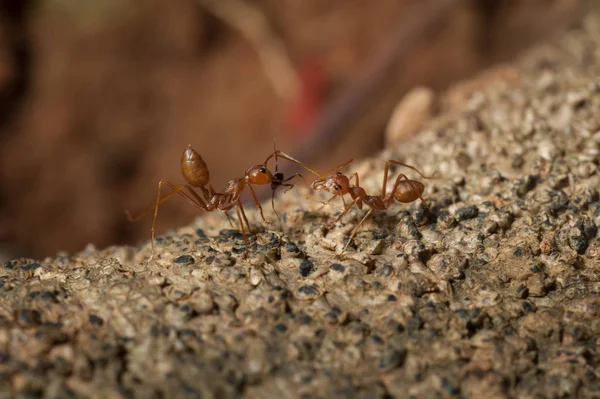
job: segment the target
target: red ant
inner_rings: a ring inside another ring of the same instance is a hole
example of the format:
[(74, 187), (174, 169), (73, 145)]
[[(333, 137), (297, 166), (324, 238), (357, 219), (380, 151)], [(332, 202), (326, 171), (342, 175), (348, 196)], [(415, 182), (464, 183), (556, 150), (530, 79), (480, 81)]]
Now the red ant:
[[(335, 173), (327, 175), (322, 175), (312, 183), (311, 188), (315, 190), (323, 190), (335, 194), (325, 204), (329, 203), (339, 195), (344, 202), (344, 210), (335, 220), (328, 222), (327, 227), (330, 228), (338, 221), (355, 205), (362, 210), (362, 206), (363, 202), (369, 206), (369, 210), (353, 230), (347, 242), (338, 256), (342, 256), (347, 247), (354, 237), (361, 226), (374, 210), (387, 210), (395, 200), (401, 203), (409, 203), (421, 199), (425, 204), (425, 200), (421, 197), (424, 191), (424, 187), (423, 183), (410, 179), (402, 173), (398, 176), (390, 193), (386, 194), (388, 175), (390, 164), (395, 164), (403, 166), (415, 171), (422, 177), (426, 179), (430, 179), (434, 176), (426, 176), (413, 166), (392, 160), (386, 161), (381, 195), (377, 196), (368, 195), (364, 189), (360, 187), (358, 173), (353, 173), (349, 178), (339, 170), (353, 161), (351, 159), (335, 169)], [(350, 194), (353, 200), (347, 207), (344, 198), (345, 194)], [(355, 180), (355, 184), (351, 186), (350, 181), (353, 177)]]
[[(227, 211), (235, 207), (245, 244), (245, 255), (248, 256), (248, 242), (244, 227), (244, 221), (250, 233), (252, 231), (245, 213), (240, 197), (244, 189), (248, 187), (259, 210), (262, 220), (268, 224), (272, 223), (265, 219), (262, 208), (252, 185), (263, 185), (270, 184), (273, 192), (280, 186), (289, 186), (288, 190), (294, 186), (288, 183), (295, 175), (285, 180), (283, 173), (276, 172), (275, 177), (266, 166), (270, 158), (275, 157), (277, 166), (277, 157), (283, 158), (309, 169), (306, 165), (286, 154), (276, 149), (262, 164), (252, 166), (246, 170), (244, 177), (235, 179), (229, 182), (224, 193), (217, 193), (209, 183), (209, 172), (206, 164), (198, 152), (189, 145), (183, 153), (180, 164), (183, 176), (187, 183), (183, 185), (177, 186), (167, 180), (161, 179), (158, 184), (156, 201), (148, 209), (134, 218), (126, 211), (129, 220), (133, 222), (142, 219), (149, 211), (154, 210), (151, 234), (152, 256), (154, 255), (155, 228), (158, 211), (158, 206), (177, 194), (186, 198), (191, 204), (200, 209), (208, 212), (218, 210), (224, 211), (231, 224)], [(161, 199), (161, 190), (163, 183), (173, 190)], [(199, 189), (201, 195), (196, 192), (194, 188)], [(273, 199), (272, 201), (273, 208), (275, 212)]]

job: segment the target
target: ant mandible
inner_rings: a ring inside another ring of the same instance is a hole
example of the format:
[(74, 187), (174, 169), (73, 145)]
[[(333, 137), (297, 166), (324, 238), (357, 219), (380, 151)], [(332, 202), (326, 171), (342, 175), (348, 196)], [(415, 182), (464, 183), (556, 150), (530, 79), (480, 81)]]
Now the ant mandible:
[[(421, 199), (425, 204), (425, 200), (422, 197), (425, 186), (420, 181), (412, 180), (402, 173), (397, 177), (392, 190), (389, 194), (386, 194), (389, 168), (391, 164), (395, 164), (403, 166), (415, 171), (422, 177), (426, 179), (432, 178), (435, 174), (431, 176), (426, 176), (413, 166), (393, 160), (388, 160), (385, 166), (383, 182), (381, 195), (376, 196), (368, 195), (364, 189), (360, 186), (358, 173), (354, 173), (349, 177), (340, 172), (342, 168), (352, 162), (352, 158), (335, 169), (334, 173), (328, 175), (324, 174), (312, 183), (311, 188), (317, 191), (321, 190), (334, 194), (325, 204), (330, 202), (337, 197), (341, 197), (344, 203), (344, 210), (336, 219), (328, 223), (326, 227), (330, 228), (338, 221), (355, 205), (361, 210), (364, 202), (370, 209), (355, 227), (352, 232), (342, 251), (338, 256), (342, 256), (360, 227), (371, 214), (375, 210), (387, 210), (395, 200), (401, 203), (409, 203)], [(348, 206), (343, 197), (349, 193), (353, 200)], [(349, 183), (351, 179), (355, 180), (354, 186)]]

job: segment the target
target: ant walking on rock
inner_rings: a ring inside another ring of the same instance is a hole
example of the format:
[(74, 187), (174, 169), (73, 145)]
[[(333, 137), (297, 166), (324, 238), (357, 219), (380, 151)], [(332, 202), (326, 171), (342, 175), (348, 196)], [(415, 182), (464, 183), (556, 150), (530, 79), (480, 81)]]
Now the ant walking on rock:
[[(351, 233), (347, 242), (338, 256), (342, 256), (349, 244), (355, 236), (358, 230), (374, 210), (387, 210), (395, 200), (401, 203), (409, 203), (419, 199), (426, 203), (422, 196), (425, 186), (419, 181), (410, 179), (401, 172), (396, 179), (392, 191), (387, 195), (388, 174), (390, 165), (394, 164), (406, 167), (416, 172), (422, 177), (426, 179), (432, 178), (435, 174), (431, 176), (426, 176), (416, 168), (410, 165), (400, 162), (392, 160), (387, 161), (385, 167), (381, 195), (368, 195), (360, 185), (358, 173), (354, 173), (349, 177), (342, 173), (340, 170), (347, 165), (352, 162), (352, 158), (335, 169), (334, 173), (322, 175), (312, 183), (311, 188), (317, 191), (327, 191), (334, 195), (324, 204), (327, 204), (337, 197), (341, 197), (344, 203), (344, 209), (340, 215), (334, 220), (328, 223), (326, 227), (331, 228), (338, 221), (355, 205), (362, 210), (363, 203), (369, 206), (369, 210), (355, 227)], [(344, 196), (349, 193), (353, 201), (347, 206), (344, 197)], [(351, 179), (354, 179), (354, 184), (349, 183)]]
[[(280, 186), (287, 186), (289, 191), (293, 186), (288, 181), (300, 174), (296, 174), (287, 179), (278, 171), (273, 175), (267, 167), (267, 162), (275, 156), (277, 166), (278, 157), (283, 158), (304, 167), (319, 175), (306, 165), (277, 149), (268, 157), (263, 164), (253, 166), (247, 169), (243, 177), (231, 180), (223, 193), (217, 193), (209, 182), (210, 178), (208, 167), (198, 152), (188, 145), (181, 157), (180, 166), (186, 184), (178, 186), (164, 179), (160, 180), (158, 184), (156, 200), (148, 209), (135, 217), (126, 211), (129, 220), (133, 222), (141, 219), (147, 215), (150, 211), (154, 210), (151, 233), (152, 257), (154, 254), (155, 228), (159, 205), (176, 195), (184, 196), (193, 206), (207, 212), (218, 210), (224, 211), (231, 224), (227, 211), (235, 207), (245, 244), (245, 255), (248, 256), (248, 241), (244, 226), (244, 222), (251, 233), (251, 228), (245, 213), (240, 197), (245, 188), (248, 187), (259, 210), (262, 220), (267, 224), (272, 223), (264, 217), (263, 210), (252, 185), (265, 185), (270, 184), (273, 192)], [(161, 198), (162, 185), (168, 185), (172, 190), (169, 194)], [(274, 201), (272, 197), (272, 204), (275, 214)]]

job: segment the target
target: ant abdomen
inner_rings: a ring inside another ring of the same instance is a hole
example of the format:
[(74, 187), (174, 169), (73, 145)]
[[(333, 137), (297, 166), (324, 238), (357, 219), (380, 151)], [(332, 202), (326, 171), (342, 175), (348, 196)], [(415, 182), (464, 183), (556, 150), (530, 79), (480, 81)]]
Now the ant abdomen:
[(415, 201), (420, 198), (424, 191), (424, 184), (418, 181), (412, 180), (400, 180), (398, 184), (396, 191), (394, 194), (396, 200), (401, 203), (409, 203)]
[(207, 165), (198, 152), (193, 149), (190, 144), (182, 154), (181, 163), (181, 170), (184, 178), (190, 186), (197, 187), (203, 187), (207, 185), (209, 181), (209, 171)]

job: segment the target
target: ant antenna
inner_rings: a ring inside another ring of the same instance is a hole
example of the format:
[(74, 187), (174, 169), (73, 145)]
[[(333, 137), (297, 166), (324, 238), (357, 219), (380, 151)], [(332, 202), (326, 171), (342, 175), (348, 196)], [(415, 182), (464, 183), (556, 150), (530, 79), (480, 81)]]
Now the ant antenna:
[[(273, 139), (273, 144), (275, 163), (275, 172), (273, 176), (274, 181), (278, 182), (280, 185), (283, 181), (283, 177), (278, 171), (278, 157), (276, 145), (276, 140), (274, 136)], [(271, 200), (272, 208), (277, 217), (281, 224), (281, 218), (279, 214), (275, 209), (274, 204), (274, 199), (276, 186), (275, 188), (272, 184), (272, 193)]]

